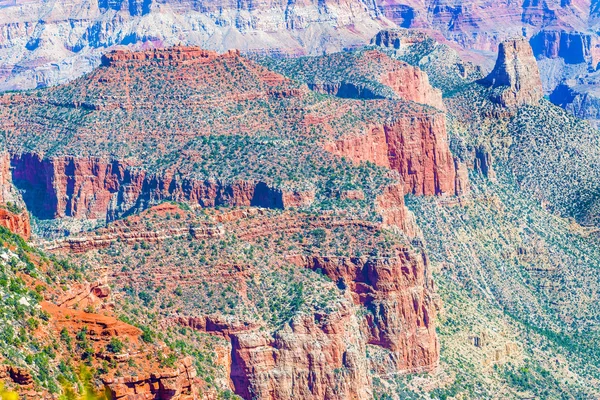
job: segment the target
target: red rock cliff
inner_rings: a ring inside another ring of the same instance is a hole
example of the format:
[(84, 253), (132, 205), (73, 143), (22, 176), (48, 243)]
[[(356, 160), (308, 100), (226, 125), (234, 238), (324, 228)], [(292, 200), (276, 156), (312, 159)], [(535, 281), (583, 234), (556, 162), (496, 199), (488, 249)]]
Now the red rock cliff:
[(360, 136), (344, 137), (334, 143), (329, 143), (324, 147), (332, 153), (349, 158), (357, 162), (368, 161), (398, 171), (404, 180), (405, 184), (405, 192), (420, 195), (460, 194), (456, 192), (456, 174), (454, 160), (449, 149), (445, 118), (442, 113), (402, 116), (394, 122), (381, 126), (377, 125), (371, 126), (365, 134)]
[(436, 314), (436, 306), (434, 300), (433, 281), (427, 270), (427, 261), (423, 255), (419, 255), (407, 249), (399, 249), (394, 257), (369, 259), (363, 258), (331, 257), (313, 257), (307, 259), (307, 266), (312, 269), (320, 269), (336, 282), (342, 281), (352, 292), (355, 302), (364, 306), (368, 311), (363, 322), (369, 334), (368, 343), (388, 349), (390, 360), (398, 372), (416, 372), (431, 371), (438, 365), (439, 355), (439, 346), (433, 321)]
[(27, 211), (23, 211), (20, 213), (16, 214), (4, 208), (0, 208), (0, 225), (6, 227), (12, 232), (21, 236), (26, 240), (29, 240), (31, 236), (31, 229), (29, 217)]
[(428, 75), (423, 71), (416, 67), (407, 65), (403, 68), (399, 68), (389, 71), (380, 78), (381, 83), (390, 87), (397, 93), (400, 98), (411, 101), (432, 106), (441, 110), (446, 110), (442, 100), (442, 94), (440, 90), (434, 88), (430, 85)]
[(24, 154), (12, 158), (12, 181), (23, 193), (23, 199), (31, 213), (41, 219), (64, 218), (112, 220), (128, 211), (145, 209), (148, 205), (165, 200), (186, 201), (206, 207), (213, 207), (218, 205), (247, 206), (253, 205), (269, 208), (280, 208), (295, 207), (310, 204), (315, 196), (310, 192), (289, 192), (271, 188), (264, 183), (244, 181), (228, 183), (177, 178), (176, 174), (153, 175), (124, 163), (96, 158), (83, 158), (67, 157), (44, 159), (35, 154)]
[(232, 351), (231, 380), (236, 393), (246, 399), (256, 398), (278, 400), (307, 399), (372, 399), (370, 379), (368, 373), (365, 344), (361, 338), (360, 327), (353, 307), (343, 307), (334, 313), (326, 315), (308, 315), (295, 318), (291, 323), (273, 335), (256, 332), (246, 332), (232, 335)]

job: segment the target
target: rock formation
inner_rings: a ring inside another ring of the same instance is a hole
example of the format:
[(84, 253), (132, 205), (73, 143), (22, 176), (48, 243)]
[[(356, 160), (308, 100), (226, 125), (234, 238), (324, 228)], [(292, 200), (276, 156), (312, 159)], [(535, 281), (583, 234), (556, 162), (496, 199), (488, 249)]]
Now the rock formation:
[(449, 150), (445, 119), (442, 113), (427, 115), (421, 115), (397, 118), (393, 123), (371, 127), (366, 134), (361, 136), (343, 137), (334, 143), (327, 144), (326, 149), (340, 156), (344, 156), (356, 161), (366, 161), (398, 171), (404, 180), (405, 184), (405, 193), (412, 193), (418, 195), (428, 195), (459, 194), (456, 190), (456, 172), (453, 157)]
[(433, 322), (436, 312), (436, 306), (433, 296), (433, 282), (427, 270), (427, 260), (421, 255), (416, 254), (408, 249), (398, 251), (394, 257), (374, 259), (323, 257), (312, 257), (307, 260), (307, 267), (321, 270), (340, 285), (340, 281), (350, 289), (355, 302), (364, 306), (368, 311), (363, 322), (366, 329), (369, 333), (368, 343), (382, 347), (390, 351), (390, 360), (397, 370), (404, 372), (415, 372), (432, 371), (437, 365), (439, 357), (439, 346)]
[(300, 58), (289, 60), (273, 60), (269, 59), (264, 62), (266, 66), (294, 79), (306, 83), (311, 90), (321, 93), (325, 93), (344, 98), (363, 99), (401, 99), (431, 106), (441, 110), (445, 110), (440, 90), (431, 86), (428, 75), (419, 68), (398, 60), (379, 50), (364, 50), (348, 53), (339, 53), (307, 58)]
[(29, 217), (27, 211), (22, 211), (19, 213), (14, 213), (4, 208), (0, 208), (0, 226), (3, 226), (7, 228), (12, 232), (22, 236), (25, 240), (29, 240), (31, 236), (31, 229)]
[(236, 48), (263, 54), (321, 54), (325, 51), (329, 53), (364, 44), (381, 29), (394, 27), (431, 29), (466, 48), (493, 51), (500, 42), (516, 35), (530, 36), (545, 27), (570, 31), (593, 31), (594, 21), (598, 14), (595, 2), (568, 2), (564, 0), (530, 1), (525, 2), (480, 0), (467, 3), (433, 0), (368, 1), (364, 0), (336, 1), (332, 0), (285, 3), (274, 1), (265, 1), (258, 4), (250, 2), (203, 1), (102, 0), (89, 4), (78, 0), (50, 14), (45, 10), (43, 2), (13, 3), (4, 5), (0, 28), (0, 57), (2, 68), (0, 75), (0, 90), (41, 86), (60, 83), (89, 71), (99, 63), (100, 55), (105, 49), (124, 45), (139, 48), (156, 45), (195, 44), (221, 51)]
[(513, 107), (525, 104), (535, 104), (542, 98), (543, 92), (541, 80), (537, 64), (530, 45), (525, 39), (516, 39), (503, 42), (500, 44), (496, 64), (493, 70), (483, 81), (490, 85), (495, 91), (493, 95), (493, 100), (507, 107)]
[(474, 169), (486, 177), (493, 180), (496, 176), (493, 165), (493, 157), (491, 151), (487, 145), (482, 144), (475, 149)]
[(361, 341), (359, 322), (352, 308), (342, 308), (333, 314), (301, 316), (273, 335), (256, 332), (236, 334), (232, 336), (232, 354), (231, 379), (236, 393), (245, 399), (255, 398), (294, 399), (371, 399), (370, 380), (367, 368), (365, 343)]
[(160, 399), (181, 400), (185, 398), (195, 399), (199, 394), (199, 382), (195, 379), (197, 374), (191, 357), (185, 357), (179, 363), (177, 367), (169, 370), (165, 370), (158, 372), (145, 373), (134, 376), (122, 377), (106, 379), (103, 382), (112, 399), (117, 400), (152, 399)]
[(432, 87), (429, 82), (427, 74), (418, 68), (410, 66), (396, 70), (391, 70), (381, 77), (381, 83), (392, 88), (399, 97), (406, 100), (429, 105), (441, 110), (446, 110), (442, 100), (442, 94), (440, 90)]
[(30, 373), (27, 369), (13, 366), (5, 365), (0, 365), (0, 380), (4, 381), (9, 380), (18, 385), (23, 386), (32, 386), (34, 382), (33, 378)]

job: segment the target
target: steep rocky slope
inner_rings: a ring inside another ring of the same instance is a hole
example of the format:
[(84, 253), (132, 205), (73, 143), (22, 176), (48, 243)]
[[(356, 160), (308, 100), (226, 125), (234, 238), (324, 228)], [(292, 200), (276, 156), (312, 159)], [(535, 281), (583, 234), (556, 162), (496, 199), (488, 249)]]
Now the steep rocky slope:
[[(103, 384), (114, 398), (177, 396), (184, 394), (233, 392), (244, 398), (372, 398), (374, 373), (395, 375), (435, 371), (440, 355), (434, 323), (439, 306), (415, 218), (404, 206), (404, 193), (449, 198), (469, 190), (463, 166), (450, 152), (443, 111), (417, 102), (408, 93), (372, 101), (319, 94), (232, 51), (221, 55), (194, 47), (178, 47), (140, 52), (118, 51), (104, 55), (101, 68), (67, 85), (32, 92), (5, 94), (0, 100), (3, 119), (3, 191), (30, 212), (36, 234), (55, 239), (35, 243), (79, 266), (92, 286), (65, 281), (67, 294), (53, 300), (54, 305), (76, 311), (53, 310), (60, 321), (79, 321), (72, 334), (110, 336), (115, 322), (91, 320), (88, 314), (112, 309), (130, 329), (136, 358), (127, 365), (133, 369), (145, 356), (144, 371), (156, 364), (175, 369), (161, 374), (136, 374), (117, 363), (108, 365), (85, 352), (80, 357), (103, 366), (95, 371), (95, 384)], [(422, 72), (373, 51), (392, 72), (410, 70), (394, 77), (394, 84), (424, 88), (441, 100)], [(36, 382), (35, 390), (54, 390), (48, 382)], [(95, 300), (105, 297), (110, 287), (111, 306)], [(166, 354), (153, 350), (165, 343)], [(208, 345), (218, 357), (203, 352)], [(184, 202), (177, 206), (164, 201)]]

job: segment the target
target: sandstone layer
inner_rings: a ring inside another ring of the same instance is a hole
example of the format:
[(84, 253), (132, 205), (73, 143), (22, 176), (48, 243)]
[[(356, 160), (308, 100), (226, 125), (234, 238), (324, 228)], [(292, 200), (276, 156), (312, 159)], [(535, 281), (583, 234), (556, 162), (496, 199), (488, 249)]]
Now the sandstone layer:
[(509, 107), (518, 106), (524, 104), (535, 104), (543, 97), (543, 90), (540, 76), (536, 61), (529, 43), (524, 39), (517, 39), (500, 43), (496, 64), (492, 72), (483, 80), (492, 86), (498, 92), (494, 94), (494, 100), (503, 105)]
[(418, 195), (457, 195), (456, 176), (455, 166), (453, 157), (449, 150), (445, 119), (444, 114), (438, 113), (431, 115), (424, 115), (398, 118), (392, 123), (371, 127), (366, 134), (361, 136), (343, 137), (334, 143), (328, 144), (325, 148), (337, 155), (349, 158), (358, 162), (366, 161), (398, 171), (405, 182), (405, 193), (412, 193)]

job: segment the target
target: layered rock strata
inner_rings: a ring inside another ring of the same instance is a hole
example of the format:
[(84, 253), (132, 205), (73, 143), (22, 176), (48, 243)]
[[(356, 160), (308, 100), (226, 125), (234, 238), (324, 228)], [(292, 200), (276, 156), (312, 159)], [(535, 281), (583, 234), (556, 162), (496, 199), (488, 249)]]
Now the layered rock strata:
[(600, 44), (596, 35), (580, 32), (575, 32), (563, 30), (542, 30), (531, 38), (530, 41), (534, 54), (538, 57), (544, 57), (552, 59), (561, 58), (568, 64), (590, 63), (595, 67), (600, 59)]
[(449, 149), (445, 118), (442, 113), (436, 113), (397, 118), (393, 123), (369, 127), (367, 133), (361, 136), (343, 137), (337, 141), (326, 145), (327, 150), (340, 156), (346, 157), (358, 162), (368, 161), (378, 165), (386, 167), (399, 172), (405, 183), (405, 193), (412, 193), (418, 195), (457, 195), (457, 191), (455, 161)]
[(356, 303), (362, 305), (368, 311), (363, 322), (368, 334), (368, 343), (388, 349), (390, 359), (397, 370), (404, 372), (417, 372), (432, 371), (437, 365), (439, 357), (439, 346), (433, 321), (436, 313), (436, 306), (433, 294), (433, 283), (428, 271), (426, 258), (406, 249), (400, 249), (394, 257), (370, 259), (365, 258), (325, 257), (317, 256), (306, 259), (306, 266), (314, 270), (321, 270), (333, 280), (349, 288)]
[(272, 335), (267, 333), (253, 332), (240, 333), (232, 336), (231, 380), (236, 393), (245, 399), (257, 398), (284, 399), (371, 399), (372, 395), (370, 388), (371, 384), (367, 369), (365, 344), (360, 335), (360, 325), (353, 309), (348, 306), (328, 315), (309, 315), (296, 318), (281, 330)]
[(500, 44), (496, 64), (493, 70), (483, 81), (496, 90), (493, 96), (493, 100), (506, 107), (513, 107), (525, 104), (536, 104), (543, 96), (543, 90), (540, 76), (536, 61), (530, 44), (524, 39), (516, 39), (503, 42)]
[(227, 183), (216, 181), (198, 181), (191, 179), (180, 179), (176, 173), (167, 176), (150, 174), (124, 163), (97, 158), (64, 157), (49, 159), (43, 158), (36, 154), (23, 154), (12, 158), (11, 162), (13, 183), (22, 193), (23, 199), (29, 211), (39, 219), (51, 219), (69, 217), (92, 220), (110, 221), (126, 213), (147, 208), (150, 204), (155, 204), (165, 200), (185, 201), (205, 207), (212, 207), (220, 205), (241, 206), (257, 206), (269, 208), (279, 208), (296, 207), (311, 204), (315, 193), (297, 193), (274, 189), (261, 182), (241, 182)]

